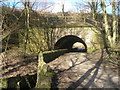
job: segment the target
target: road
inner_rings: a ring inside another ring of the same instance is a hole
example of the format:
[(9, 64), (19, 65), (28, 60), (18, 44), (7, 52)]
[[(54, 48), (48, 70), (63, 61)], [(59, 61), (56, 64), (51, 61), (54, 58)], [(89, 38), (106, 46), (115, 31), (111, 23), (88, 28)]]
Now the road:
[(74, 52), (70, 52), (72, 53), (67, 53), (59, 57), (53, 61), (48, 64), (54, 71), (57, 74), (53, 77), (54, 79), (53, 87), (60, 88), (65, 88), (69, 89), (70, 88), (74, 89), (79, 88), (113, 88), (120, 87), (120, 85), (118, 85), (119, 80), (118, 73), (119, 72), (114, 72), (111, 70), (109, 68), (106, 64), (106, 66), (103, 64), (105, 61), (103, 57), (104, 57), (104, 53), (102, 52), (98, 54), (98, 53), (95, 54), (90, 57), (89, 58), (87, 53)]

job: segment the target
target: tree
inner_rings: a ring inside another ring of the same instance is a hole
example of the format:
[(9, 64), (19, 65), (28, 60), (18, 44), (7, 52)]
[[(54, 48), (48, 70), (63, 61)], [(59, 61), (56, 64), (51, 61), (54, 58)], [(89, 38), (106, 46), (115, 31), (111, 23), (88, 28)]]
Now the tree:
[(26, 16), (25, 21), (26, 29), (25, 34), (26, 36), (25, 35), (26, 38), (24, 46), (25, 44), (25, 52), (27, 52), (26, 47), (27, 49), (28, 37), (29, 32), (30, 24), (29, 26), (30, 22), (30, 1), (29, 0), (25, 0), (24, 4), (25, 10), (25, 18)]
[(2, 11), (0, 15), (0, 16), (2, 20), (1, 19), (1, 24), (2, 30), (1, 31), (2, 35), (0, 35), (0, 37), (2, 40), (6, 38), (10, 33), (19, 28), (17, 27), (19, 26), (18, 24), (20, 17), (21, 19), (22, 14), (22, 12), (20, 16), (19, 14), (19, 16), (15, 14), (15, 8), (18, 3), (19, 3), (21, 2), (17, 2), (12, 5), (12, 8), (10, 8), (11, 6), (10, 7), (10, 2), (7, 2), (1, 1), (1, 4), (2, 8), (1, 6)]
[(118, 19), (116, 14), (117, 8), (117, 2), (116, 4), (115, 0), (112, 0), (112, 20), (113, 18), (112, 27), (113, 27), (112, 30), (112, 35), (113, 33), (112, 37), (112, 41), (111, 45), (112, 47), (116, 47), (118, 42), (119, 37), (118, 39), (119, 35), (118, 30)]
[(98, 6), (98, 0), (93, 0), (89, 2), (88, 3), (90, 7), (93, 19), (96, 19)]
[[(106, 7), (107, 7), (107, 6), (104, 0), (100, 0), (100, 6), (102, 9), (103, 13), (102, 14), (98, 13), (97, 15), (98, 2), (88, 2), (91, 9), (92, 14), (93, 18), (94, 19), (88, 18), (87, 17), (86, 21), (96, 28), (96, 30), (97, 28), (99, 32), (100, 30), (101, 36), (103, 39), (103, 44), (105, 49), (106, 47), (106, 50), (109, 54), (109, 52), (108, 48), (113, 49), (117, 48), (117, 46), (119, 39), (118, 41), (119, 37), (118, 24), (118, 16), (116, 12), (120, 12), (116, 10), (118, 9), (117, 8), (119, 5), (114, 1), (116, 0), (112, 0), (111, 4), (112, 8), (112, 15), (108, 15)], [(103, 18), (98, 17), (98, 18), (95, 17), (98, 15), (99, 15), (103, 17)], [(111, 21), (108, 19), (111, 18)], [(97, 0), (93, 0), (91, 1), (95, 1)]]
[[(1, 29), (0, 33), (1, 33), (0, 37), (3, 47), (2, 49), (3, 51), (8, 49), (9, 47), (8, 46), (10, 46), (10, 48), (14, 47), (9, 45), (8, 45), (9, 39), (10, 41), (11, 34), (15, 34), (14, 30), (15, 32), (15, 30), (18, 31), (22, 26), (21, 24), (20, 26), (20, 21), (22, 16), (23, 16), (22, 10), (16, 10), (16, 6), (21, 3), (19, 2), (15, 2), (11, 4), (10, 5), (11, 2), (2, 1), (1, 3), (0, 1), (0, 3), (2, 7), (1, 6), (2, 11), (0, 15), (0, 16), (2, 20), (0, 21), (2, 21), (1, 24)], [(12, 42), (9, 43), (12, 44)], [(4, 48), (5, 45), (6, 48)], [(16, 36), (18, 35), (17, 33)]]
[(65, 14), (64, 7), (64, 2), (62, 5), (62, 12), (64, 18), (64, 12)]
[(106, 10), (106, 6), (104, 0), (101, 0), (101, 7), (103, 11), (103, 15), (104, 23), (103, 25), (104, 29), (103, 31), (105, 32), (101, 34), (103, 34), (104, 48), (105, 47), (107, 51), (107, 53), (109, 53), (108, 50), (108, 46), (107, 39), (111, 42), (110, 28), (108, 22), (108, 18)]
[(104, 22), (105, 34), (106, 32), (106, 37), (108, 40), (108, 42), (110, 46), (110, 48), (115, 48), (117, 44), (118, 38), (118, 26), (117, 22), (118, 22), (116, 14), (116, 9), (117, 11), (116, 6), (118, 4), (115, 4), (115, 0), (112, 0), (112, 27), (110, 27), (108, 23), (109, 23), (108, 20), (108, 16), (106, 10), (106, 6), (104, 0), (101, 0), (101, 7), (103, 11)]

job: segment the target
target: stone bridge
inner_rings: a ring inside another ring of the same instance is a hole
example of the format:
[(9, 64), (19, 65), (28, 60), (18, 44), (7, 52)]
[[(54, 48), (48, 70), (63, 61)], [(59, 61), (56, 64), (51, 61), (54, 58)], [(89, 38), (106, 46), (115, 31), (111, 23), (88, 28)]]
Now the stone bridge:
[[(73, 48), (74, 44), (75, 44), (79, 42), (79, 45), (76, 45), (79, 46), (80, 44), (84, 45), (79, 48), (84, 48), (84, 51), (88, 51), (92, 49), (93, 50), (100, 47), (98, 36), (96, 36), (96, 32), (97, 30), (93, 27), (88, 25), (86, 26), (80, 25), (82, 26), (65, 26), (53, 28), (45, 28), (47, 29), (41, 28), (33, 28), (29, 30), (29, 34), (28, 39), (29, 43), (27, 45), (27, 51), (33, 53), (39, 52), (39, 50), (46, 51), (46, 50), (59, 49), (69, 49)], [(14, 43), (14, 42), (22, 41), (18, 43), (15, 43), (17, 48), (18, 47), (23, 48), (24, 46), (25, 39), (25, 35), (24, 34), (23, 36), (24, 30), (22, 31), (21, 32), (17, 38), (16, 36), (16, 41), (15, 41), (15, 37), (13, 37), (18, 35), (15, 33), (12, 34), (14, 35), (11, 35), (10, 41), (12, 41), (9, 46), (11, 46), (11, 49)], [(48, 32), (49, 35), (49, 39), (46, 39), (48, 36), (44, 34), (45, 31)], [(51, 40), (51, 35), (53, 35), (52, 38)], [(50, 45), (47, 44), (50, 43)], [(43, 37), (46, 36), (47, 36), (47, 37)], [(5, 46), (4, 44), (3, 46)], [(76, 46), (74, 47), (76, 48)]]
[(94, 48), (96, 48), (97, 43), (98, 45), (98, 40), (96, 36), (95, 37), (96, 33), (94, 32), (95, 30), (96, 29), (91, 26), (85, 27), (78, 26), (76, 27), (69, 27), (65, 28), (67, 27), (61, 28), (56, 28), (55, 31), (55, 49), (67, 49), (65, 48), (69, 49), (73, 47), (73, 43), (74, 45), (77, 41), (78, 44), (78, 42), (83, 44), (84, 46), (84, 50), (87, 51), (87, 49)]

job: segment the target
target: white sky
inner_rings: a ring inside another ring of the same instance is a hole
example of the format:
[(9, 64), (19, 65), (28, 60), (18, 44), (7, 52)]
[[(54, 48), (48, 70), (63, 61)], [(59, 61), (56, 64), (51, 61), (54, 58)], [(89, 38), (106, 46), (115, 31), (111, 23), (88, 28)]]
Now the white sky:
[[(42, 3), (47, 2), (52, 2), (53, 4), (48, 10), (48, 11), (57, 12), (61, 12), (62, 10), (62, 5), (64, 2), (64, 10), (65, 12), (70, 11), (77, 11), (77, 7), (75, 7), (76, 3), (82, 3), (82, 4), (87, 2), (91, 0), (29, 0), (32, 2), (36, 2), (34, 1), (41, 3), (39, 2), (44, 2)], [(89, 9), (84, 8), (86, 7), (81, 7), (80, 9), (85, 12), (87, 12), (91, 10)], [(111, 13), (112, 8), (110, 7), (112, 6), (108, 6), (107, 8), (107, 12), (110, 13)], [(7, 0), (10, 2), (15, 2), (22, 1), (26, 1), (24, 0)], [(42, 8), (38, 6), (41, 6), (39, 4), (36, 8), (39, 10)], [(16, 7), (18, 8), (19, 7), (24, 7), (20, 4)], [(110, 0), (105, 0), (107, 2)], [(118, 1), (120, 0), (115, 0)]]
[(67, 1), (62, 1), (58, 0), (58, 2), (57, 0), (52, 8), (53, 9), (52, 12), (58, 12), (62, 11), (62, 4), (64, 4), (64, 10), (65, 12), (69, 11), (73, 11), (76, 7), (73, 5), (71, 5), (73, 4)]

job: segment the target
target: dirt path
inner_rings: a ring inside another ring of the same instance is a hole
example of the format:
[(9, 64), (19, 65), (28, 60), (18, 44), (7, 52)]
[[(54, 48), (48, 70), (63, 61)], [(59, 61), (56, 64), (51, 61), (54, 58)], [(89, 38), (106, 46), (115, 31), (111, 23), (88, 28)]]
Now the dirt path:
[(111, 70), (109, 68), (106, 64), (106, 67), (103, 63), (105, 62), (103, 58), (104, 58), (104, 53), (100, 52), (91, 56), (87, 57), (87, 54), (85, 53), (74, 52), (72, 53), (67, 53), (62, 56), (59, 57), (55, 60), (49, 63), (48, 65), (55, 71), (56, 75), (54, 78), (55, 82), (53, 86), (53, 87), (62, 88), (68, 88), (66, 89), (73, 88), (73, 89), (80, 88), (116, 88), (120, 87), (120, 84), (118, 84), (119, 81), (118, 72), (114, 72)]

